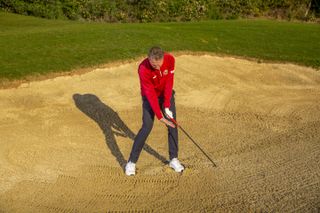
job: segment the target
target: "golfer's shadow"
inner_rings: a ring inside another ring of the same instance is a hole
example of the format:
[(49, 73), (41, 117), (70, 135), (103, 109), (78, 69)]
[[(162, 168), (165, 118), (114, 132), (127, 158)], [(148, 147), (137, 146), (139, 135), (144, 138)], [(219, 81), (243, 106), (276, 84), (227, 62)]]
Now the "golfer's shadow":
[[(103, 132), (105, 136), (105, 140), (107, 145), (117, 160), (121, 168), (123, 169), (127, 161), (126, 161), (117, 144), (115, 136), (127, 137), (134, 141), (135, 135), (121, 119), (117, 113), (113, 109), (102, 102), (100, 100), (98, 97), (92, 94), (74, 94), (73, 97), (76, 106), (85, 114), (96, 122), (99, 126)], [(163, 163), (167, 163), (167, 159), (158, 153), (152, 148), (149, 145), (145, 144), (143, 148), (144, 150), (158, 159)]]

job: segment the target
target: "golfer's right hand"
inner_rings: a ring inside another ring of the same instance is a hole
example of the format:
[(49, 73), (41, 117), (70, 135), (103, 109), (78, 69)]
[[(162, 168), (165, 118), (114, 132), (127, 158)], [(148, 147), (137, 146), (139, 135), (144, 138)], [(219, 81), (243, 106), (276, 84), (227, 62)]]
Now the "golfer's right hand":
[(173, 127), (171, 128), (175, 128), (175, 127), (174, 123), (173, 123), (165, 118), (164, 117), (160, 119), (160, 121), (168, 126)]

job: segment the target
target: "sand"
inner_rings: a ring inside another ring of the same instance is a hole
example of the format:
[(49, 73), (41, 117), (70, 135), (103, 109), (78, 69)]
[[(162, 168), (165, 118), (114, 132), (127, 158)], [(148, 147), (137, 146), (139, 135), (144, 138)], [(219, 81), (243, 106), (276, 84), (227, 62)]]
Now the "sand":
[(167, 127), (157, 121), (137, 164), (137, 176), (131, 177), (124, 176), (123, 167), (129, 155), (134, 138), (141, 125), (141, 101), (137, 71), (138, 61), (113, 67), (96, 69), (82, 75), (66, 76), (40, 81), (25, 83), (16, 88), (0, 89), (0, 212), (211, 212), (215, 211), (226, 212), (270, 211), (289, 212), (318, 212), (320, 204), (320, 71), (292, 64), (263, 63), (230, 57), (183, 55), (176, 57), (175, 86), (178, 121), (215, 162), (217, 167), (213, 166), (185, 135), (179, 130), (179, 158), (186, 168), (183, 174), (178, 174), (168, 167)]

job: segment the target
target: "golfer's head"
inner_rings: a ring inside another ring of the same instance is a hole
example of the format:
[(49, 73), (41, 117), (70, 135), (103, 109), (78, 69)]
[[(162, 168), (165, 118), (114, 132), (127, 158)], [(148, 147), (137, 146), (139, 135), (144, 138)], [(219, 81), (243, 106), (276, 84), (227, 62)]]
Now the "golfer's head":
[(163, 62), (164, 55), (164, 51), (159, 47), (152, 47), (149, 51), (148, 55), (148, 59), (151, 65), (154, 69), (158, 69), (159, 70)]

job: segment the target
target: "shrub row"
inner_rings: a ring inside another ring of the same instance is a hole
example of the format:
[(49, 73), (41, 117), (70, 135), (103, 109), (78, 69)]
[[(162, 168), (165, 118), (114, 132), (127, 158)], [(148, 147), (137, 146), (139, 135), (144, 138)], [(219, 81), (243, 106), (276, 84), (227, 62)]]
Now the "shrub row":
[(52, 19), (62, 19), (103, 21), (112, 22), (146, 22), (179, 21), (185, 21), (209, 19), (233, 19), (241, 17), (255, 17), (266, 16), (278, 18), (308, 20), (314, 20), (320, 16), (320, 0), (0, 0), (0, 9), (20, 14), (29, 15)]

